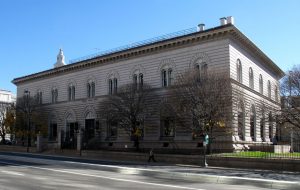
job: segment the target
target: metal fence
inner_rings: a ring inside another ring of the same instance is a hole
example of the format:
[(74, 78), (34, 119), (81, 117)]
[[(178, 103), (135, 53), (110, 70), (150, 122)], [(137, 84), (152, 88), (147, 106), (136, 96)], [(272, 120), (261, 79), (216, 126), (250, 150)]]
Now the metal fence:
[(244, 158), (252, 158), (275, 159), (300, 159), (300, 141), (298, 141), (293, 143), (292, 147), (288, 142), (284, 143), (279, 143), (275, 145), (274, 144), (262, 143), (257, 143), (253, 144), (252, 142), (240, 144), (233, 144), (233, 150), (228, 149), (224, 149), (224, 144), (213, 143), (208, 147), (207, 154), (214, 157), (221, 157)]
[(156, 37), (141, 41), (137, 42), (127, 45), (122, 46), (108, 50), (85, 56), (75, 59), (70, 60), (69, 62), (70, 64), (86, 60), (114, 53), (130, 49), (142, 46), (147, 45), (158, 42), (170, 39), (177, 37), (186, 35), (191, 34), (197, 32), (197, 27), (194, 27), (187, 29), (171, 33)]

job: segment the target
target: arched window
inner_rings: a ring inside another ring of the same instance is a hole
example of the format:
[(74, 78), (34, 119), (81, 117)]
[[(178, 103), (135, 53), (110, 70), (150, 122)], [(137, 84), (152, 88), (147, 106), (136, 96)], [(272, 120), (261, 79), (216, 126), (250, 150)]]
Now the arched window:
[(204, 76), (206, 76), (208, 67), (206, 62), (201, 58), (200, 58), (196, 60), (194, 67), (197, 72), (199, 75), (199, 77)]
[(238, 58), (237, 63), (237, 81), (241, 83), (242, 83), (242, 67), (241, 62)]
[(271, 98), (271, 84), (269, 79), (268, 82), (268, 98)]
[(255, 106), (253, 105), (251, 106), (250, 119), (250, 136), (253, 141), (255, 140), (255, 136), (256, 122), (256, 115)]
[(88, 81), (87, 86), (87, 96), (88, 98), (92, 98), (95, 97), (95, 82), (91, 81)]
[(245, 118), (244, 107), (242, 102), (240, 102), (238, 106), (238, 135), (241, 140), (245, 140), (244, 137), (244, 132), (245, 128), (244, 130)]
[(139, 71), (136, 71), (132, 78), (133, 78), (133, 84), (136, 90), (138, 87), (141, 88), (143, 87), (144, 80), (143, 75), (143, 73), (139, 73)]
[(249, 71), (249, 87), (252, 89), (254, 89), (254, 77), (252, 68), (250, 66)]
[(118, 85), (118, 79), (116, 78), (110, 78), (108, 81), (108, 91), (109, 95), (115, 94), (117, 93)]
[(259, 91), (262, 95), (263, 93), (263, 79), (261, 73), (259, 76)]

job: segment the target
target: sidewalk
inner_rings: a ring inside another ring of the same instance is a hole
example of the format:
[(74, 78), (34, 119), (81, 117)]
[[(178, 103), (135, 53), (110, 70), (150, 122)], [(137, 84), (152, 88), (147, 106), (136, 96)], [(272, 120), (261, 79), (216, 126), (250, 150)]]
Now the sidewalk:
[(239, 185), (249, 185), (272, 189), (300, 189), (300, 172), (286, 172), (280, 171), (260, 170), (238, 169), (232, 168), (210, 167), (205, 168), (194, 165), (189, 165), (169, 164), (156, 162), (152, 163), (136, 161), (124, 161), (97, 159), (86, 156), (81, 156), (75, 151), (64, 151), (62, 152), (56, 152), (55, 155), (49, 153), (45, 154), (29, 153), (9, 153), (7, 154), (25, 155), (45, 159), (54, 159), (65, 160), (75, 162), (82, 164), (94, 165), (100, 169), (105, 171), (118, 172), (122, 172), (126, 171), (127, 173), (143, 175), (159, 178), (165, 178), (177, 180), (185, 180), (193, 182)]

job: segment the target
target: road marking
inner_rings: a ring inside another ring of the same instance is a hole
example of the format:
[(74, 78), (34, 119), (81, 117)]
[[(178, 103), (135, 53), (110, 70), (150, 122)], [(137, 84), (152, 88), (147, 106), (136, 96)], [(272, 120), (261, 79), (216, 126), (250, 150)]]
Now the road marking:
[(3, 173), (10, 174), (11, 175), (24, 176), (24, 174), (12, 171), (0, 171)]
[(173, 188), (179, 189), (198, 190), (205, 190), (203, 189), (188, 187), (180, 186), (176, 185), (162, 184), (157, 183), (145, 182), (140, 181), (132, 180), (117, 178), (110, 177), (98, 175), (89, 174), (85, 173), (76, 172), (64, 170), (53, 169), (49, 168), (45, 168), (33, 166), (24, 165), (13, 163), (6, 162), (0, 161), (0, 163), (14, 165), (10, 167), (17, 167), (30, 168), (44, 170), (56, 172), (71, 174), (92, 177), (107, 179), (111, 180), (127, 182), (142, 184), (155, 186), (159, 186)]
[[(291, 181), (275, 180), (270, 179), (252, 178), (243, 177), (233, 176), (226, 176), (218, 175), (200, 174), (191, 174), (194, 175), (198, 175), (199, 177), (203, 176), (204, 177), (216, 177), (220, 179), (220, 178), (237, 179), (253, 181), (269, 182), (274, 183), (279, 183), (294, 184), (298, 184), (298, 182)], [(136, 168), (120, 166), (108, 165), (98, 164), (86, 163), (80, 162), (66, 161), (62, 161), (66, 163), (77, 164), (93, 166), (105, 167), (110, 168), (117, 168), (122, 170), (120, 171), (127, 170), (132, 170), (133, 174), (134, 172), (139, 173), (136, 171), (152, 171), (157, 172), (172, 173), (170, 172), (166, 172), (158, 170), (152, 169)], [(188, 174), (190, 173), (186, 173), (184, 174)]]

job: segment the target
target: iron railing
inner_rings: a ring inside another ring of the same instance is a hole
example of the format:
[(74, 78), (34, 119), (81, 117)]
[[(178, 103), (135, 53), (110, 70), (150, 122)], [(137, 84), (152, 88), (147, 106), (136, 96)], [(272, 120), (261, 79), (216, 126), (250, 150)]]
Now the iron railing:
[(139, 47), (166, 40), (190, 34), (197, 32), (197, 27), (194, 27), (187, 29), (171, 33), (156, 37), (141, 41), (137, 42), (127, 45), (122, 46), (108, 50), (107, 50), (89, 55), (74, 59), (70, 60), (69, 62), (70, 64), (83, 61), (110, 54), (115, 53), (126, 50)]

